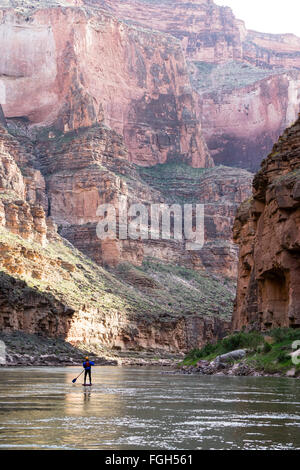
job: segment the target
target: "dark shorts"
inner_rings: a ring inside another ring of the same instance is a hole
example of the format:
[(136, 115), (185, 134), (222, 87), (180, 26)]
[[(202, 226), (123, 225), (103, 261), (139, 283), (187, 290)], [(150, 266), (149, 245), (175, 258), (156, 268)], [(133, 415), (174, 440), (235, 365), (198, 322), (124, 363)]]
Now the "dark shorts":
[(84, 376), (84, 383), (86, 383), (86, 379), (88, 375), (89, 379), (89, 380), (91, 384), (91, 369), (87, 370), (86, 368)]

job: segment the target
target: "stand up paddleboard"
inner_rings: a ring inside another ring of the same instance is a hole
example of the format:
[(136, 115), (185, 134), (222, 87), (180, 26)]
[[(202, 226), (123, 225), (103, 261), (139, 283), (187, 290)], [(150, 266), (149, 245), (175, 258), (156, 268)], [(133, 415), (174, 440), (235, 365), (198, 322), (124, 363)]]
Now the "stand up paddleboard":
[(92, 386), (92, 384), (82, 384), (82, 386)]

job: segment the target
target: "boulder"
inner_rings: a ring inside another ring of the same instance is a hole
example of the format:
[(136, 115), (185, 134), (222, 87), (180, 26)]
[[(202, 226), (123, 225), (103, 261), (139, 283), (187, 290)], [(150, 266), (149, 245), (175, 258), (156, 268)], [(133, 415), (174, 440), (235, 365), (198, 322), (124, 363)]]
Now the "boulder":
[(289, 370), (286, 374), (287, 377), (295, 377), (296, 375), (296, 368), (293, 368)]
[(215, 362), (216, 363), (218, 364), (223, 363), (227, 363), (231, 361), (242, 359), (246, 354), (246, 350), (242, 349), (238, 350), (236, 350), (216, 357)]

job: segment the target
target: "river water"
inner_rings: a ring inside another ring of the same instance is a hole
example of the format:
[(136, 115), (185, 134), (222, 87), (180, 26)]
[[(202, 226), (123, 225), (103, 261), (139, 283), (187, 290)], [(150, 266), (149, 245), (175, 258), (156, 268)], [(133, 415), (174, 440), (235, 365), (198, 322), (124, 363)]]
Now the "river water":
[(93, 367), (93, 387), (82, 387), (82, 377), (73, 385), (72, 380), (81, 370), (77, 368), (10, 368), (0, 369), (0, 449), (60, 449), (153, 450), (236, 449), (300, 449), (300, 381), (295, 379), (263, 377), (229, 377), (169, 375), (156, 368), (111, 367)]

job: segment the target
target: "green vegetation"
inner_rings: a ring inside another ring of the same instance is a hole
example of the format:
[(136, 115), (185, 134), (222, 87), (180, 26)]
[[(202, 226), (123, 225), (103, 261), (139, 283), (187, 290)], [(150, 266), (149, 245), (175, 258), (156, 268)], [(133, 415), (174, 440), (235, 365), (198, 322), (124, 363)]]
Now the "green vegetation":
[(140, 178), (163, 195), (169, 203), (191, 203), (197, 201), (197, 189), (199, 192), (199, 185), (201, 182), (210, 172), (215, 171), (215, 168), (211, 169), (195, 168), (181, 162), (173, 162), (171, 163), (159, 164), (152, 167), (136, 167), (136, 169), (139, 174)]
[(195, 67), (191, 67), (191, 78), (194, 88), (201, 93), (218, 93), (222, 94), (240, 88), (253, 84), (258, 81), (273, 75), (279, 73), (278, 69), (274, 71), (267, 69), (261, 68), (240, 62), (236, 61), (232, 61), (224, 64), (213, 64), (205, 62), (192, 62)]
[(262, 343), (264, 343), (264, 339), (261, 333), (257, 332), (245, 333), (246, 332), (242, 332), (229, 336), (213, 344), (211, 343), (206, 344), (200, 351), (196, 349), (191, 351), (185, 358), (184, 363), (192, 365), (196, 364), (199, 359), (212, 360), (219, 355), (238, 349), (251, 349), (256, 350), (258, 346)]
[(256, 370), (268, 373), (275, 373), (279, 372), (283, 373), (294, 367), (300, 372), (300, 365), (293, 365), (290, 353), (296, 351), (292, 349), (293, 341), (300, 341), (300, 329), (295, 329), (284, 328), (280, 329), (275, 329), (264, 333), (256, 331), (250, 332), (240, 332), (229, 336), (213, 344), (211, 343), (206, 344), (202, 349), (195, 349), (189, 352), (182, 363), (184, 365), (196, 365), (199, 360), (206, 360), (211, 361), (218, 356), (237, 349), (247, 349), (247, 354), (245, 360), (247, 364), (253, 366)]
[(208, 170), (203, 168), (194, 168), (189, 165), (182, 162), (170, 162), (168, 163), (160, 164), (150, 167), (136, 167), (141, 176), (147, 176), (153, 178), (163, 179), (176, 178), (197, 178), (202, 176)]
[(0, 200), (10, 202), (12, 202), (19, 199), (21, 198), (16, 194), (16, 192), (12, 190), (5, 190), (5, 192), (0, 192)]
[(164, 311), (174, 315), (197, 314), (205, 316), (210, 316), (217, 315), (225, 319), (230, 319), (234, 300), (234, 287), (232, 281), (226, 279), (223, 284), (217, 279), (204, 273), (173, 264), (160, 262), (152, 258), (144, 259), (143, 265), (139, 267), (135, 267), (129, 264), (121, 264), (114, 272), (119, 279), (130, 284), (143, 300), (145, 305), (151, 305), (154, 311)]
[[(13, 251), (22, 253), (23, 248), (35, 253), (32, 259), (23, 255), (15, 259), (19, 266), (23, 265), (22, 273), (13, 276), (24, 281), (28, 287), (46, 295), (50, 294), (63, 303), (76, 309), (87, 303), (91, 307), (103, 313), (122, 312), (127, 315), (142, 316), (149, 319), (152, 315), (170, 317), (192, 313), (205, 316), (218, 315), (224, 318), (230, 318), (234, 297), (234, 291), (231, 281), (222, 282), (211, 276), (172, 264), (168, 264), (149, 259), (145, 261), (141, 267), (136, 267), (128, 263), (122, 264), (117, 268), (108, 270), (97, 265), (66, 241), (59, 241), (50, 243), (44, 248), (36, 242), (27, 241), (3, 228), (0, 228), (0, 241), (7, 244)], [(32, 274), (37, 271), (41, 273), (40, 277)], [(36, 261), (40, 258), (42, 262)]]

